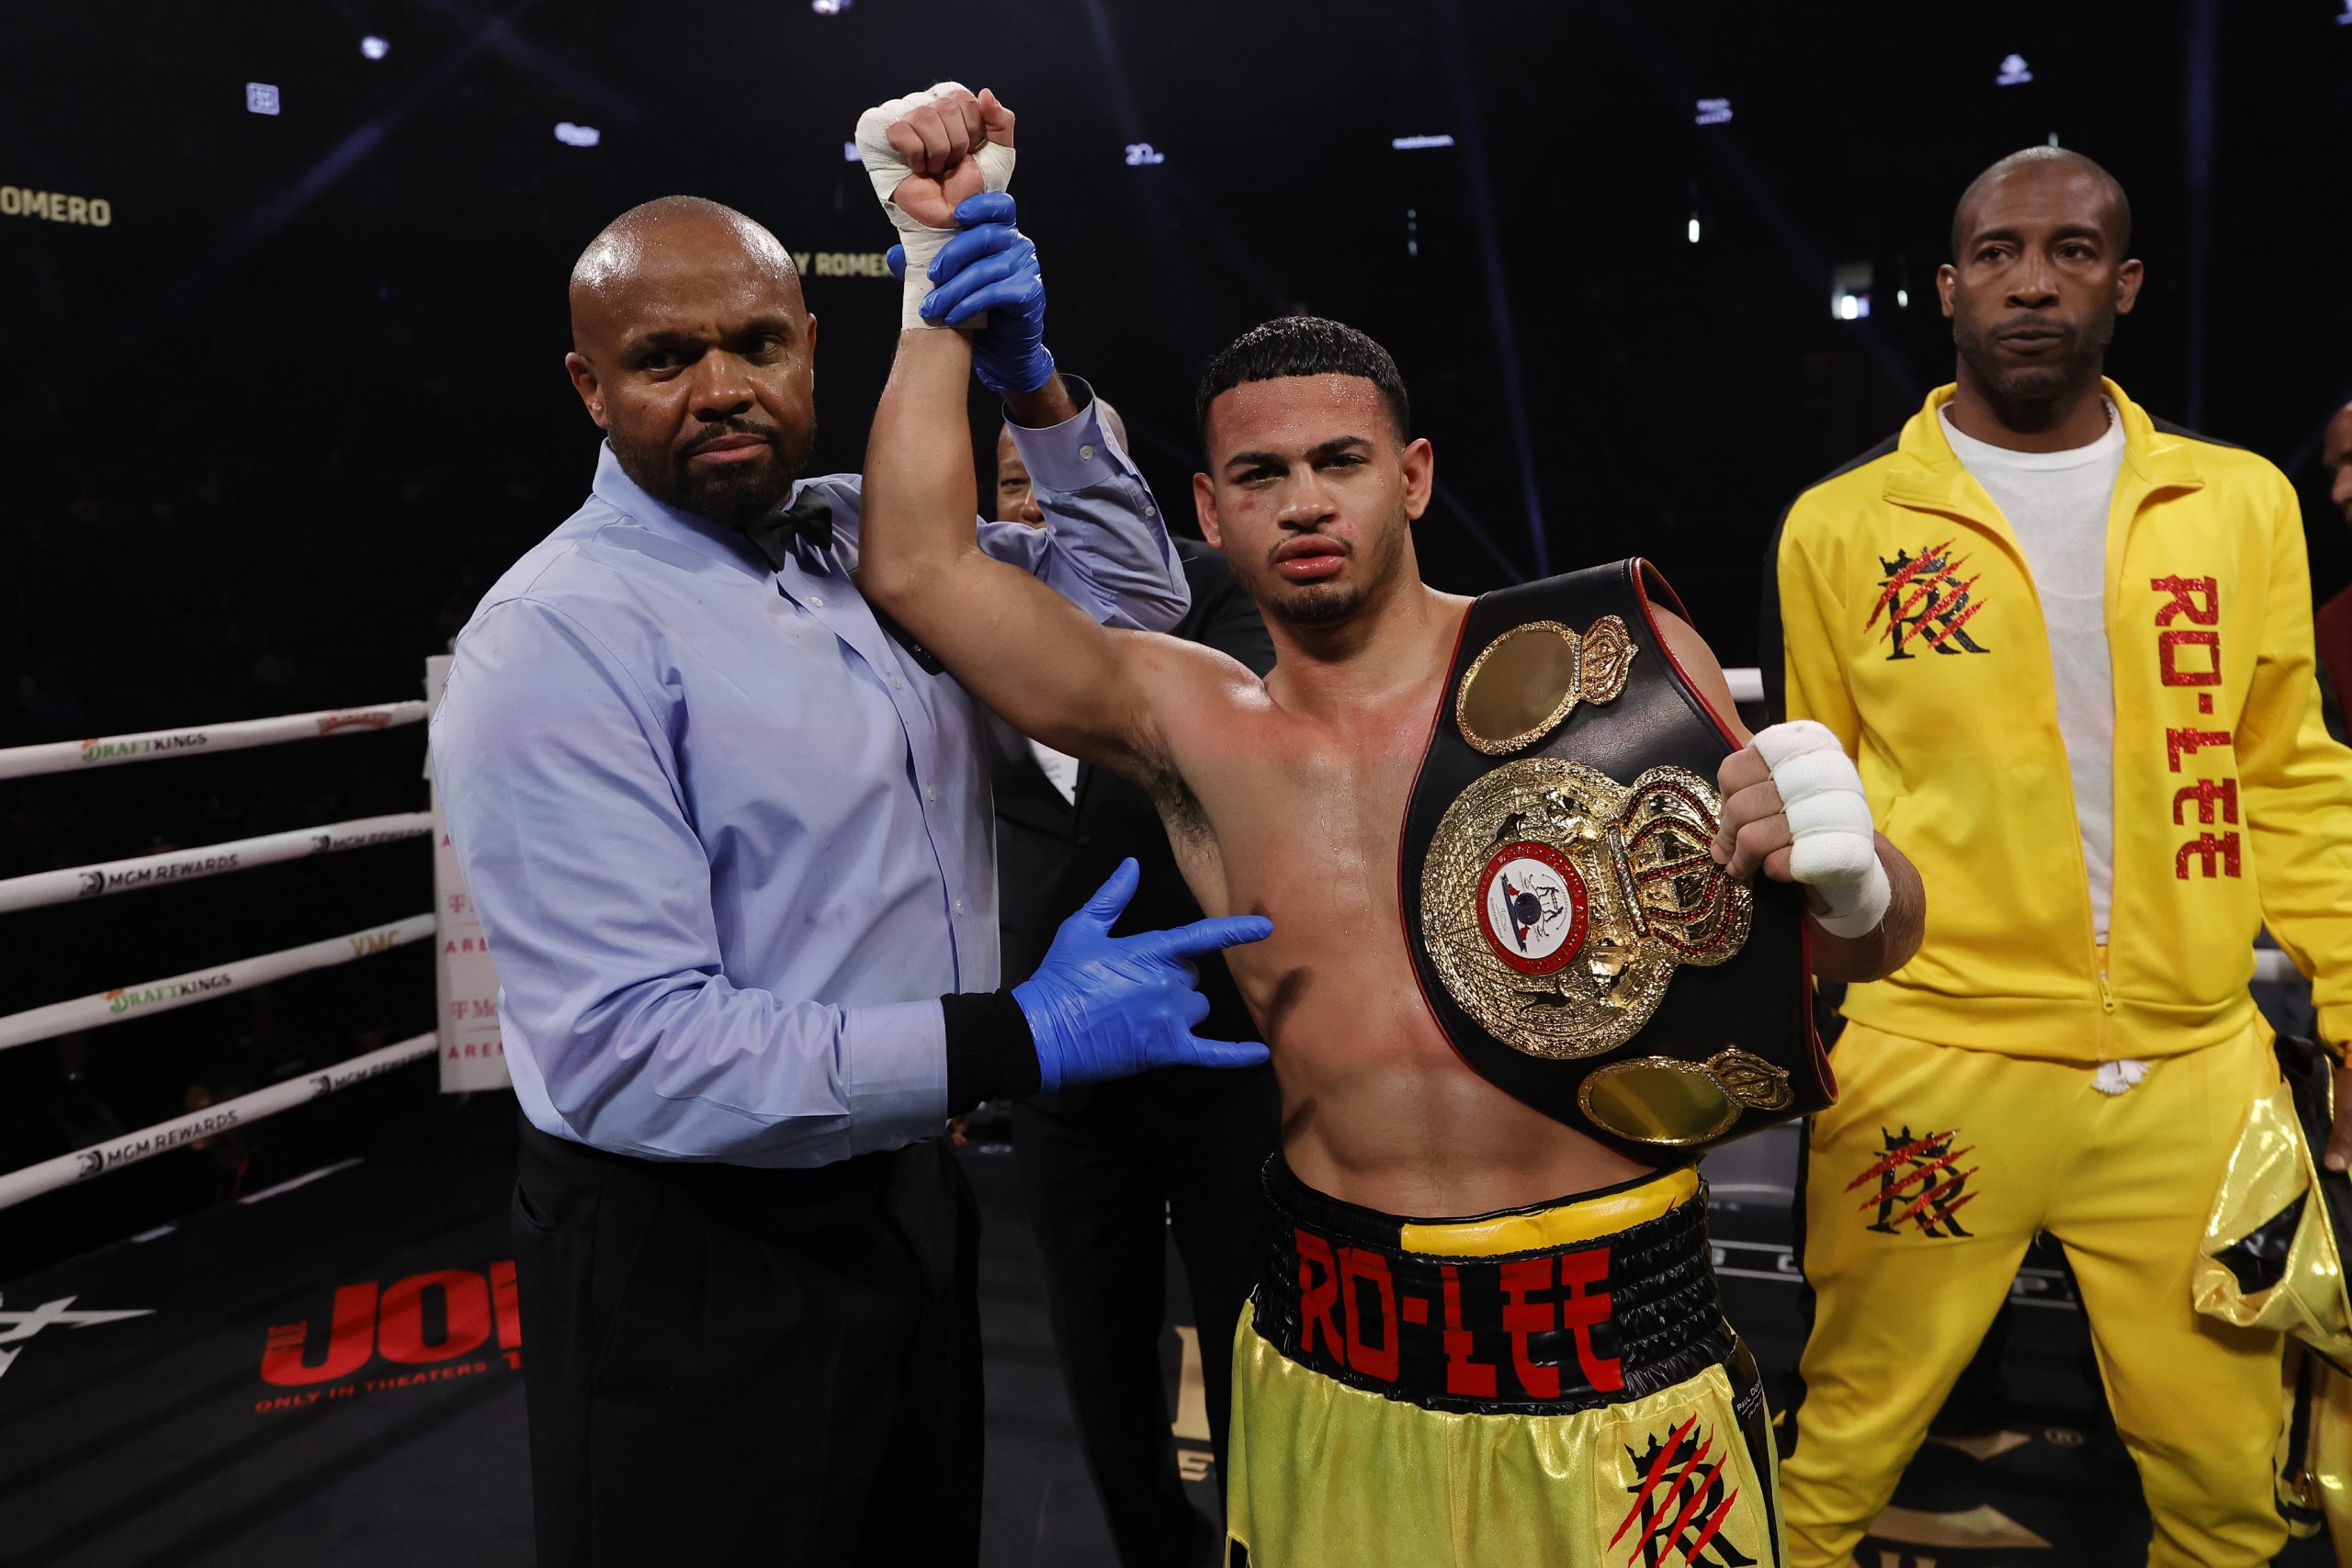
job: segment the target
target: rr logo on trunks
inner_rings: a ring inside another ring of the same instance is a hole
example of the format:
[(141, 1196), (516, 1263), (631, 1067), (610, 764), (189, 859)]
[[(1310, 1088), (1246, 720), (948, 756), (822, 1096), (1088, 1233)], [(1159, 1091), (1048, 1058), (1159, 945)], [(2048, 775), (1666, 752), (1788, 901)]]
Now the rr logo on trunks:
[(1625, 1561), (1657, 1568), (1679, 1562), (1694, 1568), (1747, 1568), (1757, 1561), (1736, 1546), (1724, 1529), (1740, 1499), (1739, 1471), (1720, 1433), (1706, 1433), (1694, 1414), (1664, 1436), (1649, 1433), (1645, 1449), (1623, 1448), (1623, 1487), (1633, 1500), (1609, 1543), (1611, 1549), (1631, 1548)]
[(1925, 1236), (1948, 1238), (1970, 1235), (1954, 1216), (1975, 1194), (1965, 1191), (1966, 1183), (1979, 1167), (1954, 1169), (1960, 1160), (1973, 1151), (1973, 1145), (1953, 1149), (1957, 1130), (1915, 1137), (1906, 1124), (1894, 1134), (1882, 1129), (1884, 1155), (1847, 1185), (1849, 1192), (1876, 1185), (1859, 1206), (1865, 1210), (1876, 1208), (1876, 1218), (1867, 1228), (1885, 1235), (1899, 1235), (1907, 1224)]
[(1483, 775), (1450, 805), (1436, 829), (1422, 871), (1423, 942), (1454, 1002), (1502, 1043), (1532, 1056), (1558, 1059), (1598, 1055), (1629, 1041), (1655, 1013), (1679, 964), (1720, 964), (1738, 953), (1749, 931), (1753, 893), (1726, 876), (1708, 852), (1719, 821), (1719, 798), (1706, 781), (1680, 767), (1654, 767), (1625, 786), (1590, 766), (1556, 757), (1536, 757), (1505, 764)]
[(1902, 548), (1892, 560), (1881, 557), (1881, 592), (1865, 624), (1865, 631), (1876, 628), (1883, 615), (1890, 644), (1889, 660), (1909, 660), (1922, 650), (1941, 655), (1988, 653), (1964, 629), (1985, 604), (1973, 593), (1978, 577), (1959, 575), (1968, 558), (1951, 558), (1952, 539), (1914, 554)]

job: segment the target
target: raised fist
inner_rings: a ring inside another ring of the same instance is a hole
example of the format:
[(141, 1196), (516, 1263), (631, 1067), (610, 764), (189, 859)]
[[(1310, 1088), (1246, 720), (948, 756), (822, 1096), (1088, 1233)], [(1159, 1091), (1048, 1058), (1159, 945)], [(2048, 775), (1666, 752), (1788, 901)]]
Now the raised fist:
[(954, 231), (956, 206), (983, 190), (1001, 190), (1009, 184), (1015, 116), (987, 89), (976, 96), (957, 84), (943, 83), (925, 93), (892, 100), (870, 109), (859, 120), (856, 141), (877, 195), (922, 227)]

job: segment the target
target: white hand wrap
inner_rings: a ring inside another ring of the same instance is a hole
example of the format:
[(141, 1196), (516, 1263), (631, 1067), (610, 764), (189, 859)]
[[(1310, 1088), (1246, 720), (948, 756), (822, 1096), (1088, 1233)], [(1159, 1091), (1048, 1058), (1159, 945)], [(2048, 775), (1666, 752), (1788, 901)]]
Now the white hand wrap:
[(1770, 727), (1753, 737), (1752, 744), (1770, 768), (1792, 832), (1791, 874), (1794, 880), (1816, 889), (1828, 907), (1816, 919), (1823, 929), (1841, 937), (1860, 937), (1878, 928), (1891, 901), (1891, 887), (1877, 854), (1871, 810), (1858, 773), (1834, 735), (1817, 721), (1801, 720)]
[[(944, 81), (922, 92), (893, 99), (865, 110), (857, 120), (854, 141), (876, 195), (899, 233), (905, 255), (901, 326), (906, 329), (944, 328), (944, 323), (925, 321), (919, 310), (932, 289), (927, 267), (957, 230), (932, 228), (914, 220), (896, 205), (893, 197), (899, 185), (912, 175), (910, 167), (888, 142), (888, 129), (917, 108), (954, 93), (969, 91), (957, 83)], [(1015, 161), (1014, 149), (990, 141), (975, 155), (986, 192), (1007, 190)], [(964, 323), (967, 326), (985, 324), (983, 318)]]

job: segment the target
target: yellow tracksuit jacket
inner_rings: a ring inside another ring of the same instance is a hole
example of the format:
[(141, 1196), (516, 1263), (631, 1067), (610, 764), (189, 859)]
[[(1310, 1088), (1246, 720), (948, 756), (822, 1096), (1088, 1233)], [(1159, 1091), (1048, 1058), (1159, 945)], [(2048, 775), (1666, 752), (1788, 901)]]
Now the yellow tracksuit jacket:
[(1888, 979), (1849, 989), (1843, 1011), (1875, 1029), (1927, 1042), (2062, 1061), (2171, 1055), (2224, 1040), (2250, 1022), (2251, 941), (2264, 922), (2313, 984), (2321, 1032), (2337, 1043), (2352, 1037), (2352, 754), (2326, 736), (2315, 679), (2308, 564), (2296, 496), (2283, 474), (2261, 457), (2158, 423), (2108, 381), (2127, 440), (2109, 521), (2105, 610), (2115, 693), (2113, 892), (2105, 975), (2094, 938), (2070, 773), (2059, 728), (2043, 613), (2016, 535), (1947, 443), (1937, 412), (1955, 389), (1939, 388), (1892, 442), (1801, 494), (1784, 518), (1766, 581), (1764, 673), (1780, 711), (1824, 722), (1856, 759), (1882, 830), (1918, 865), (1928, 895), (1925, 940), (1916, 959)]

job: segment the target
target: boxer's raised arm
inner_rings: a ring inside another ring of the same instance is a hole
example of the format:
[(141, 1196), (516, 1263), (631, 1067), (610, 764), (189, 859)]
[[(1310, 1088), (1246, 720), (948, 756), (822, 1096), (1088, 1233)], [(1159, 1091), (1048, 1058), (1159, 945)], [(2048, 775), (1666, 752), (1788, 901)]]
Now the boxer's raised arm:
[(1194, 650), (1166, 637), (1104, 627), (1036, 578), (980, 550), (972, 525), (977, 500), (966, 409), (971, 348), (961, 331), (927, 329), (905, 332), (869, 437), (864, 482), (860, 588), (869, 601), (899, 620), (987, 705), (1025, 733), (1071, 755), (1132, 775), (1151, 771), (1165, 750), (1150, 714), (1146, 682), (1173, 677)]

